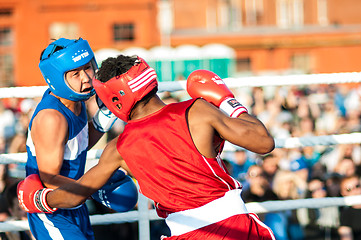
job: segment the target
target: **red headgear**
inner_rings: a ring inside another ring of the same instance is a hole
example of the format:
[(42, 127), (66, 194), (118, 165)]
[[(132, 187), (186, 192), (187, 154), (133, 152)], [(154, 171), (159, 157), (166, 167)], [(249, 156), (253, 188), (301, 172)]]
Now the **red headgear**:
[(143, 59), (138, 57), (138, 59), (133, 67), (130, 68), (127, 72), (113, 78), (104, 83), (96, 79), (93, 80), (93, 85), (97, 94), (107, 108), (119, 118), (126, 122), (129, 120), (129, 115), (134, 105), (153, 89), (158, 86), (157, 79), (156, 81), (157, 76), (155, 70), (148, 65)]

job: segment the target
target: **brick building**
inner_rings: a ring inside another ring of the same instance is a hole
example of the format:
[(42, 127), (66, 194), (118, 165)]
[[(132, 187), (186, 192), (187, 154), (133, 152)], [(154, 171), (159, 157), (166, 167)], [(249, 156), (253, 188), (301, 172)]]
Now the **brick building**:
[(359, 60), (361, 53), (361, 16), (359, 12), (361, 1), (357, 0), (200, 0), (86, 0), (0, 0), (0, 86), (21, 86), (44, 85), (38, 66), (40, 53), (51, 39), (62, 37), (75, 38), (82, 37), (88, 40), (94, 51), (108, 48), (122, 50), (136, 47), (149, 51), (161, 46), (175, 50), (185, 49), (180, 47), (187, 45), (196, 49), (215, 43), (224, 45), (233, 50), (232, 60), (234, 64), (232, 75), (254, 75), (270, 73), (283, 74), (292, 72), (317, 73), (360, 71)]

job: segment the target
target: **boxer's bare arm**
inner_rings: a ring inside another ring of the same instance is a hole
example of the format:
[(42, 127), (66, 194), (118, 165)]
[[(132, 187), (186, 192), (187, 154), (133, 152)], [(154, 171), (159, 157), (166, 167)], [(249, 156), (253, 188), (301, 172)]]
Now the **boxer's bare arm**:
[(243, 113), (237, 118), (233, 118), (229, 117), (213, 105), (202, 99), (197, 99), (190, 109), (188, 115), (188, 123), (192, 138), (199, 152), (206, 157), (215, 157), (217, 153), (215, 151), (213, 147), (213, 135), (218, 134), (224, 139), (234, 144), (245, 148), (256, 153), (262, 154), (266, 154), (274, 149), (274, 140), (261, 122), (247, 113)]
[(68, 124), (64, 116), (59, 111), (52, 109), (44, 109), (37, 114), (33, 121), (31, 132), (31, 137), (34, 143), (40, 179), (46, 188), (56, 188), (62, 185), (72, 182), (73, 180), (64, 176), (60, 175), (60, 171), (63, 164), (64, 158), (65, 144), (68, 139)]
[(48, 204), (52, 207), (63, 208), (69, 208), (77, 206), (82, 203), (92, 194), (98, 189), (102, 187), (117, 169), (124, 165), (124, 161), (117, 150), (116, 147), (117, 137), (107, 144), (101, 156), (97, 165), (96, 165), (83, 175), (79, 180), (56, 189), (47, 195), (47, 200)]

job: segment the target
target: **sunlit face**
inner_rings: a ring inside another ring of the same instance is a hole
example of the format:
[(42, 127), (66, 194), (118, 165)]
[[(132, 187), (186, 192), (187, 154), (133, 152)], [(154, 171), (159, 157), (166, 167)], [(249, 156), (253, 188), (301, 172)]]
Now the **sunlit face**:
[(335, 171), (340, 174), (346, 176), (351, 176), (355, 174), (356, 170), (356, 166), (352, 159), (346, 158), (345, 158), (341, 160), (337, 166), (337, 169)]
[(250, 183), (258, 185), (258, 184), (262, 185), (264, 184), (266, 180), (263, 169), (261, 167), (254, 165), (248, 169), (247, 175), (248, 174), (247, 178)]
[(65, 77), (67, 81), (69, 86), (75, 91), (81, 93), (88, 93), (93, 89), (92, 80), (93, 79), (95, 75), (95, 71), (91, 62), (88, 63), (78, 68), (66, 72)]
[(326, 197), (327, 194), (325, 186), (323, 182), (319, 180), (315, 179), (311, 181), (310, 181), (308, 185), (308, 188), (310, 192), (311, 193), (313, 198), (321, 198)]
[(346, 179), (341, 182), (340, 187), (341, 195), (345, 196), (356, 195), (360, 195), (361, 193), (361, 188), (360, 179), (359, 181), (358, 177), (351, 177), (353, 178)]
[(269, 157), (265, 159), (264, 158), (263, 167), (264, 171), (268, 174), (270, 175), (274, 175), (278, 169), (278, 158), (274, 157)]

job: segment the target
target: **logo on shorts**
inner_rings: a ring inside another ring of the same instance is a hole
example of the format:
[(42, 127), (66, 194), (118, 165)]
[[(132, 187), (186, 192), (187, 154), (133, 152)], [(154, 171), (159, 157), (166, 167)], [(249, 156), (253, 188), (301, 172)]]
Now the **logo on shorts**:
[(230, 106), (234, 108), (240, 106), (241, 106), (243, 105), (239, 103), (236, 99), (233, 98), (227, 101), (227, 102)]
[(78, 50), (72, 57), (73, 62), (77, 62), (83, 58), (85, 58), (89, 56), (89, 52), (86, 50)]

